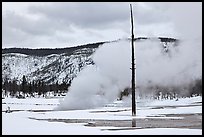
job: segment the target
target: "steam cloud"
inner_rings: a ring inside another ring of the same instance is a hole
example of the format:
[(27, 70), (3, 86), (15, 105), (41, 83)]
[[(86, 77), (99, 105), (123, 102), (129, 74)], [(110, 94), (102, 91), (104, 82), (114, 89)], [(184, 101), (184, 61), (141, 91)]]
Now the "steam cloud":
[(110, 44), (105, 44), (98, 49), (93, 56), (93, 59), (96, 65), (92, 66), (88, 66), (81, 71), (80, 73), (73, 81), (69, 91), (63, 101), (60, 105), (58, 109), (66, 110), (69, 109), (82, 109), (91, 108), (104, 105), (104, 104), (114, 100), (122, 90), (130, 85), (130, 49), (130, 45), (128, 41), (122, 41), (118, 43), (118, 42)]
[[(113, 101), (118, 97), (119, 93), (127, 87), (130, 87), (131, 81), (131, 52), (130, 41), (124, 40), (118, 42), (105, 44), (98, 48), (93, 56), (93, 58), (95, 65), (84, 68), (73, 81), (71, 86), (66, 96), (57, 109), (60, 110), (81, 109), (85, 109), (103, 106), (104, 105)], [(167, 85), (176, 85), (188, 83), (197, 78), (201, 78), (202, 74), (202, 45), (197, 41), (181, 41), (178, 46), (174, 47), (169, 44), (169, 50), (167, 53), (162, 50), (164, 50), (163, 46), (159, 40), (147, 40), (143, 41), (138, 41), (135, 43), (136, 63), (136, 86), (138, 87), (142, 86), (155, 85), (157, 84), (166, 86)]]
[(150, 82), (155, 85), (156, 84), (165, 85), (163, 86), (171, 85), (169, 86), (174, 85), (187, 84), (193, 80), (197, 79), (197, 78), (201, 77), (202, 71), (202, 48), (198, 41), (189, 42), (185, 41), (181, 41), (178, 46), (173, 46), (169, 45), (169, 51), (166, 53), (162, 51), (162, 46), (159, 46), (159, 43), (155, 41), (148, 41), (146, 42), (142, 42), (137, 44), (136, 57), (137, 55), (137, 84), (140, 85), (146, 85)]

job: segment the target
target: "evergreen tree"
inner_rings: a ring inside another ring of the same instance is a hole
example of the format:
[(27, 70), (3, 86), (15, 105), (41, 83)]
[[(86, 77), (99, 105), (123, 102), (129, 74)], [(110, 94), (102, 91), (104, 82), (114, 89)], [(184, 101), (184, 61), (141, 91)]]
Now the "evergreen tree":
[(13, 96), (17, 94), (18, 88), (17, 81), (14, 79), (11, 84), (11, 91)]
[(39, 80), (37, 85), (37, 89), (38, 95), (41, 95), (42, 94), (41, 85), (41, 81)]
[(27, 83), (25, 75), (23, 75), (23, 80), (21, 86), (22, 86), (21, 89), (24, 95), (25, 98), (25, 94), (27, 91), (26, 92), (27, 88)]
[(28, 91), (30, 95), (30, 97), (33, 93), (33, 88), (31, 82), (29, 84)]
[(56, 81), (55, 88), (55, 95), (54, 93), (55, 97), (57, 93), (58, 93), (59, 87), (58, 81)]
[(8, 94), (8, 81), (7, 77), (4, 81), (3, 88), (5, 90), (4, 93), (5, 91), (5, 96), (9, 95)]

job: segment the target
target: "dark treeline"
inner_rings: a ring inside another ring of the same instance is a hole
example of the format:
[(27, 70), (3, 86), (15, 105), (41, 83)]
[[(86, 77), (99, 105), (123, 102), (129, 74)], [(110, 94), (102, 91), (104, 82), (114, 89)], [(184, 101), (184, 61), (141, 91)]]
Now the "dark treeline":
[[(162, 42), (178, 42), (178, 39), (165, 37), (158, 37), (158, 39)], [(152, 38), (144, 37), (136, 37), (138, 38), (134, 38), (134, 41), (143, 40), (150, 39)], [(131, 40), (130, 38), (129, 40)]]
[(33, 49), (25, 48), (8, 48), (2, 49), (2, 54), (11, 53), (19, 53), (28, 55), (39, 56), (45, 56), (53, 54), (59, 54), (66, 53), (70, 55), (75, 51), (79, 49), (88, 48), (98, 48), (100, 44), (101, 45), (107, 42), (96, 42), (98, 43), (93, 43), (79, 46), (73, 47), (61, 48), (57, 48), (53, 49), (49, 48)]
[[(174, 86), (163, 86), (159, 85), (144, 87), (146, 88), (139, 87), (136, 89), (136, 93), (139, 92), (138, 95), (142, 98), (148, 96), (146, 97), (150, 97), (148, 95), (152, 96), (155, 99), (176, 99), (182, 97), (189, 97), (198, 96), (202, 96), (202, 79), (196, 79), (196, 80), (191, 82), (190, 84)], [(132, 90), (129, 87), (125, 89), (120, 93), (119, 97), (120, 101), (124, 96), (126, 96), (130, 95)]]
[(56, 83), (52, 84), (47, 84), (41, 80), (40, 80), (29, 82), (28, 83), (24, 75), (20, 84), (17, 84), (17, 80), (11, 80), (13, 81), (8, 80), (4, 80), (4, 82), (2, 86), (2, 92), (4, 92), (3, 94), (6, 96), (10, 95), (12, 97), (22, 98), (29, 97), (35, 97), (35, 96), (37, 92), (37, 95), (45, 97), (48, 92), (53, 92), (54, 94), (54, 96), (59, 95), (60, 95), (67, 92), (69, 87), (70, 87), (71, 82), (65, 83), (67, 82), (64, 82), (60, 84), (58, 84), (58, 80)]
[(160, 37), (158, 38), (162, 41), (160, 42), (178, 42), (178, 40), (173, 38), (168, 38)]
[(151, 87), (154, 91), (154, 98), (157, 99), (172, 99), (180, 97), (189, 97), (198, 96), (202, 96), (202, 79), (196, 79), (196, 80), (189, 84), (177, 86), (159, 86)]

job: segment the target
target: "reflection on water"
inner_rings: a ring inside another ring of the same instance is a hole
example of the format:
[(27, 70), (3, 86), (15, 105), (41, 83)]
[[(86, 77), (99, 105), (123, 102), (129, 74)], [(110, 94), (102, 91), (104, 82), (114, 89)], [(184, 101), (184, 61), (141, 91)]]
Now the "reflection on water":
[(132, 127), (136, 127), (136, 119), (134, 118), (132, 118)]

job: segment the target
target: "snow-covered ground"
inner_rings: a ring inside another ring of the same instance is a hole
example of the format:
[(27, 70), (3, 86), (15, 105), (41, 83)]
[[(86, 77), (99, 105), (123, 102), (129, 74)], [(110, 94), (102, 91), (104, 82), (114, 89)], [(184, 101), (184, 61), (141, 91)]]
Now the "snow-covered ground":
[[(162, 127), (154, 127), (154, 126), (146, 128), (141, 126), (145, 123), (149, 121), (154, 120), (159, 123), (163, 120), (167, 120), (167, 122), (171, 122), (171, 120), (178, 122), (181, 120), (185, 120), (185, 115), (190, 116), (200, 116), (197, 120), (202, 122), (202, 99), (201, 95), (196, 97), (188, 98), (181, 98), (177, 100), (138, 100), (137, 105), (136, 117), (131, 117), (131, 106), (126, 104), (131, 102), (129, 101), (116, 101), (113, 103), (100, 108), (81, 110), (59, 111), (52, 110), (59, 105), (59, 101), (63, 98), (52, 98), (48, 99), (42, 98), (30, 98), (24, 99), (8, 98), (2, 99), (2, 135), (15, 134), (36, 134), (40, 135), (47, 134), (45, 135), (52, 134), (58, 135), (63, 134), (67, 135), (72, 134), (107, 134), (121, 134), (119, 135), (126, 134), (146, 134), (144, 135), (153, 134), (157, 135), (162, 134), (170, 134), (189, 135), (187, 134), (196, 135), (202, 135), (202, 127), (200, 128), (195, 127), (191, 128), (181, 127), (177, 128), (169, 126)], [(137, 127), (131, 126), (127, 126), (127, 123), (132, 121), (136, 118)], [(8, 108), (9, 106), (12, 113), (7, 113), (5, 112)], [(114, 126), (110, 124), (114, 122)]]

